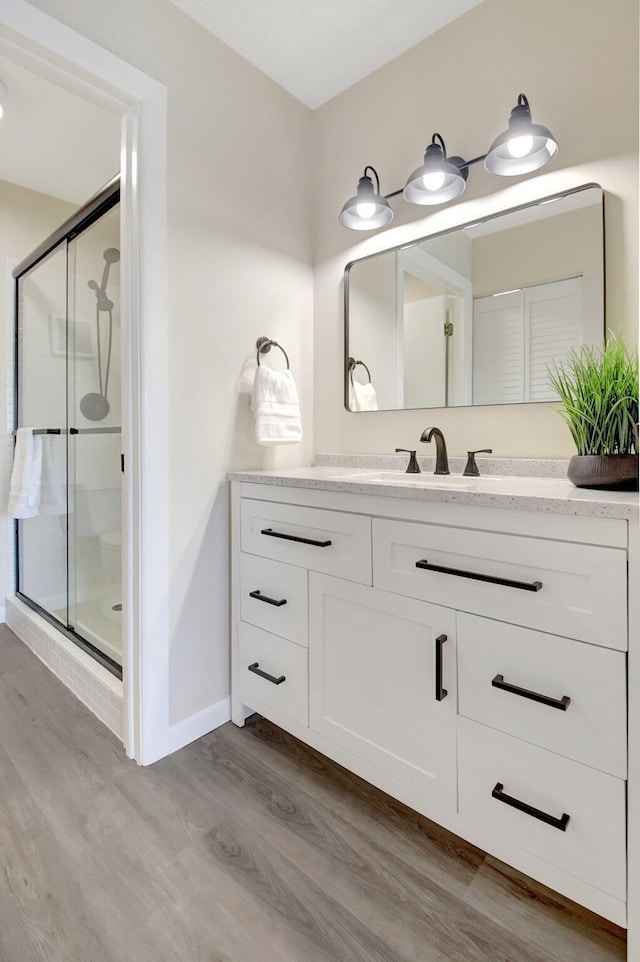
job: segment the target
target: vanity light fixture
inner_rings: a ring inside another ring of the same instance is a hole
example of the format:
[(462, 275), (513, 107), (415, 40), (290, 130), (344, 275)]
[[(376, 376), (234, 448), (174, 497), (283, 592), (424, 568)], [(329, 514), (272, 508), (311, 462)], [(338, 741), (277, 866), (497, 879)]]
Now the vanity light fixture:
[[(348, 200), (343, 207), (339, 217), (340, 223), (345, 227), (356, 230), (370, 230), (384, 226), (391, 222), (394, 216), (386, 198), (380, 195), (380, 184), (377, 172), (373, 167), (367, 166), (359, 181), (356, 195)], [(376, 178), (377, 191), (375, 193), (372, 180), (367, 173), (370, 169)]]
[(422, 205), (440, 204), (453, 199), (464, 192), (468, 175), (468, 167), (461, 157), (447, 157), (445, 142), (439, 133), (434, 133), (431, 144), (426, 149), (423, 165), (411, 173), (403, 191), (404, 198), (411, 203)]
[(516, 105), (511, 112), (508, 128), (494, 140), (484, 161), (485, 170), (500, 176), (517, 176), (535, 171), (550, 162), (557, 153), (558, 145), (550, 131), (544, 126), (532, 123), (529, 103), (525, 94), (520, 94)]
[[(459, 156), (447, 156), (445, 143), (440, 133), (434, 133), (425, 153), (423, 164), (411, 173), (404, 188), (381, 196), (378, 174), (372, 166), (366, 166), (358, 185), (357, 194), (346, 202), (339, 216), (340, 223), (347, 228), (358, 230), (373, 230), (387, 225), (393, 220), (393, 212), (388, 203), (389, 199), (401, 193), (408, 202), (419, 205), (433, 205), (445, 203), (461, 195), (465, 188), (470, 166), (483, 161), (486, 170), (500, 176), (517, 176), (535, 171), (549, 163), (557, 155), (558, 143), (546, 127), (532, 122), (529, 103), (525, 94), (519, 94), (516, 106), (512, 109), (508, 129), (496, 138), (486, 154), (467, 160)], [(377, 183), (377, 194), (367, 172), (372, 171)]]

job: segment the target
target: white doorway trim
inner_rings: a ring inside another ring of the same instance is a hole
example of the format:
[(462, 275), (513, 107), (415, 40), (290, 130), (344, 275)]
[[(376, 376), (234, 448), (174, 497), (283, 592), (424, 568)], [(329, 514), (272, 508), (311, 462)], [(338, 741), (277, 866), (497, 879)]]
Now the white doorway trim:
[(126, 752), (141, 764), (149, 764), (171, 751), (169, 724), (168, 514), (169, 498), (168, 399), (167, 227), (166, 222), (167, 175), (166, 166), (167, 92), (164, 85), (22, 0), (0, 0), (0, 54), (122, 117), (121, 188), (121, 277), (123, 332), (123, 451), (125, 456), (123, 561), (124, 567), (124, 609), (123, 666)]

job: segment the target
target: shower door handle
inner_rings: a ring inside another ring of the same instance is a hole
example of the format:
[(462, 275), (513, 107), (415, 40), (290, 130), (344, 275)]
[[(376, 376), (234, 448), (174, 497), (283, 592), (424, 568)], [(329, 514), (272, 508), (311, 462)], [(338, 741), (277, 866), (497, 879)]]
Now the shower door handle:
[(75, 428), (70, 428), (69, 430), (69, 434), (74, 435), (75, 435), (79, 434), (79, 429)]

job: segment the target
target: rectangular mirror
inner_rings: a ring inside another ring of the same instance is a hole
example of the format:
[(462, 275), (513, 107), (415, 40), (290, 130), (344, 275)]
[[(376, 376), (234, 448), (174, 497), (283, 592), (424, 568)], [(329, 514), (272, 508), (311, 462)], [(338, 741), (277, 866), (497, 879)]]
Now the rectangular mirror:
[(569, 348), (584, 344), (603, 345), (605, 335), (603, 193), (598, 185), (587, 185), (479, 220), (348, 264), (345, 270), (345, 405), (349, 411), (389, 410), (552, 401), (556, 397), (547, 382), (547, 365), (562, 359)]

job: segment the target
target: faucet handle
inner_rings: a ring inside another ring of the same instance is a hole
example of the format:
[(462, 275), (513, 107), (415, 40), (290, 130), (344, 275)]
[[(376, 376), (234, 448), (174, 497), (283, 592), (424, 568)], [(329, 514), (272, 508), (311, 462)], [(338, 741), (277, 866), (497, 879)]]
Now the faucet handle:
[(421, 470), (418, 464), (416, 457), (416, 450), (402, 449), (395, 448), (396, 453), (408, 453), (410, 456), (409, 462), (405, 473), (421, 473)]
[(481, 453), (493, 453), (491, 449), (479, 449), (475, 451), (468, 451), (468, 460), (463, 473), (463, 476), (481, 476), (475, 460), (475, 455)]

